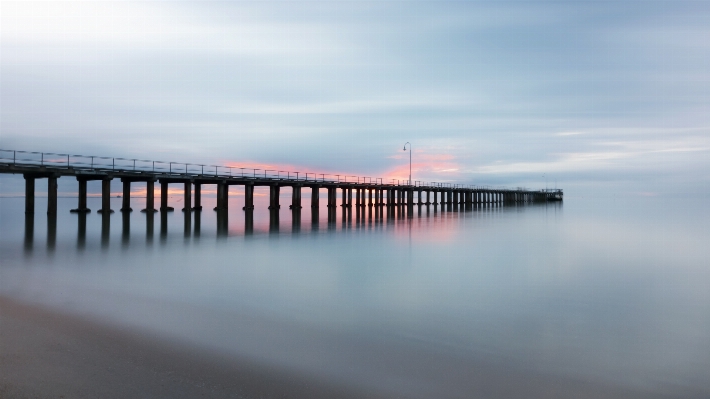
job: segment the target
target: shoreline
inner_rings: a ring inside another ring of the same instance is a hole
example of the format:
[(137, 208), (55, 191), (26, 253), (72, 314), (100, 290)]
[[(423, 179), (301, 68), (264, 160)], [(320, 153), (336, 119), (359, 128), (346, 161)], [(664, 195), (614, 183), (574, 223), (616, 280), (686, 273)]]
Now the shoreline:
[(0, 398), (122, 398), (135, 397), (168, 398), (222, 397), (227, 398), (380, 398), (386, 396), (365, 392), (358, 392), (294, 373), (272, 368), (244, 359), (216, 355), (188, 347), (181, 347), (148, 335), (118, 330), (73, 316), (22, 303), (0, 296)]

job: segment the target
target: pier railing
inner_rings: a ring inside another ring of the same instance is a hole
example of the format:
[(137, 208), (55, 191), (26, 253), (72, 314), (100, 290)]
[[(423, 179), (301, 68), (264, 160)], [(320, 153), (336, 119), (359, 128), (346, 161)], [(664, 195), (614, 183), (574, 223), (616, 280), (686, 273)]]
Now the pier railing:
[(371, 185), (389, 185), (411, 187), (433, 187), (454, 189), (511, 190), (508, 188), (495, 188), (491, 186), (458, 184), (445, 182), (421, 181), (412, 181), (375, 177), (278, 170), (272, 169), (249, 168), (168, 161), (161, 161), (127, 158), (26, 151), (0, 149), (0, 164), (61, 168), (103, 172), (139, 172), (169, 175), (199, 177), (204, 176), (211, 177), (282, 180), (310, 182), (366, 184)]

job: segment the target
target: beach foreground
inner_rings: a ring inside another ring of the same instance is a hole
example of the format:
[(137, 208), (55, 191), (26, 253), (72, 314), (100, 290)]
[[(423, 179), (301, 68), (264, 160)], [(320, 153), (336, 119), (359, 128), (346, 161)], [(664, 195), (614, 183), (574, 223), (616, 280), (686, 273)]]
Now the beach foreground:
[(331, 386), (326, 382), (257, 365), (243, 359), (221, 358), (217, 355), (202, 353), (140, 334), (116, 330), (74, 317), (23, 304), (0, 297), (0, 398), (187, 398), (206, 397), (229, 398), (372, 398), (383, 397), (372, 393), (358, 392)]
[[(383, 392), (338, 386), (309, 375), (303, 375), (290, 371), (273, 369), (249, 360), (207, 352), (135, 332), (122, 331), (69, 315), (0, 297), (0, 398), (123, 398), (130, 397), (175, 398), (211, 397), (220, 398), (359, 398), (418, 397), (409, 393)], [(560, 377), (515, 371), (505, 372), (496, 366), (486, 370), (480, 366), (460, 372), (471, 374), (470, 387), (460, 387), (459, 395), (449, 392), (444, 396), (467, 397), (634, 398), (695, 397), (691, 392), (676, 392), (666, 395), (632, 390)]]

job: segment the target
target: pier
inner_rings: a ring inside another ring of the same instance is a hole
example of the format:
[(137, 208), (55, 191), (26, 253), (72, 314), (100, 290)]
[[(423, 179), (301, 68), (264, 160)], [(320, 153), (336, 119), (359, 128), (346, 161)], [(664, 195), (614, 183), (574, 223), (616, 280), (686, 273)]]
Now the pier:
[[(243, 168), (224, 166), (93, 156), (6, 150), (0, 150), (0, 173), (24, 175), (25, 182), (25, 214), (35, 213), (35, 181), (46, 179), (48, 187), (47, 214), (56, 216), (58, 179), (62, 177), (75, 178), (79, 184), (77, 208), (70, 210), (76, 213), (92, 212), (87, 206), (87, 183), (95, 181), (101, 184), (101, 208), (96, 211), (106, 215), (114, 212), (110, 205), (112, 179), (120, 179), (123, 187), (121, 212), (131, 212), (131, 184), (146, 184), (146, 205), (142, 212), (169, 212), (175, 209), (168, 204), (168, 186), (178, 184), (184, 187), (183, 212), (198, 212), (202, 210), (201, 192), (204, 185), (214, 185), (217, 189), (217, 202), (214, 211), (227, 212), (230, 187), (244, 187), (244, 211), (254, 211), (254, 186), (269, 187), (269, 210), (280, 210), (280, 191), (282, 187), (290, 187), (292, 191), (290, 209), (296, 211), (302, 208), (302, 189), (311, 189), (311, 208), (320, 207), (320, 189), (327, 189), (326, 203), (329, 213), (340, 207), (345, 209), (355, 207), (384, 207), (426, 205), (470, 206), (484, 204), (509, 205), (561, 201), (563, 197), (562, 189), (546, 190), (508, 189), (446, 183), (414, 181), (410, 182), (392, 179)], [(156, 207), (154, 195), (155, 183), (160, 183), (160, 204)], [(338, 190), (341, 194), (338, 205)]]

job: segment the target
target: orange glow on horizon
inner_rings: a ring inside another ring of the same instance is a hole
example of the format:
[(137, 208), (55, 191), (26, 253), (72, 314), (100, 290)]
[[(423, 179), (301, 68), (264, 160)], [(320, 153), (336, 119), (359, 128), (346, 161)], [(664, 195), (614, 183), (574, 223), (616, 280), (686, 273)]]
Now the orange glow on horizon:
[[(409, 175), (409, 162), (403, 162), (399, 165), (379, 173), (369, 175), (353, 173), (338, 173), (315, 170), (292, 164), (271, 164), (255, 162), (244, 162), (224, 161), (225, 166), (236, 168), (244, 168), (245, 172), (253, 174), (253, 170), (257, 169), (256, 173), (267, 171), (270, 176), (278, 171), (289, 173), (299, 172), (299, 177), (305, 176), (307, 172), (310, 179), (312, 175), (320, 176), (324, 175), (331, 178), (340, 177), (355, 181), (357, 177), (368, 177), (372, 179), (381, 178), (384, 184), (393, 180), (406, 181)], [(455, 161), (456, 156), (448, 153), (437, 153), (431, 154), (415, 150), (414, 154), (416, 162), (412, 162), (412, 179), (416, 181), (430, 181), (432, 176), (443, 181), (449, 181), (460, 176), (462, 165)], [(389, 159), (408, 161), (409, 157), (406, 153), (402, 154), (398, 153), (387, 157)], [(428, 178), (417, 177), (424, 175)]]

